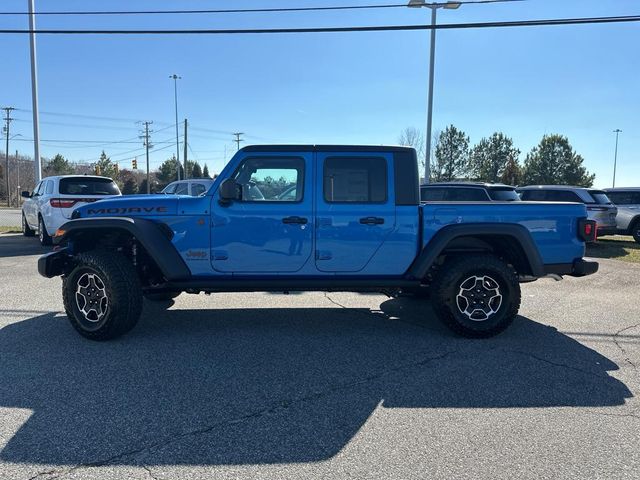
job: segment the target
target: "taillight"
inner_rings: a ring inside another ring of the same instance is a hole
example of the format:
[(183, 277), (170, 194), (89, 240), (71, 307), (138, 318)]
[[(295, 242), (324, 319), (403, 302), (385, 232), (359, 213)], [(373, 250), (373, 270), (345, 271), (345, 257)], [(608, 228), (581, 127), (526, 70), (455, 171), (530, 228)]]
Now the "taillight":
[(586, 242), (592, 242), (596, 240), (597, 232), (597, 225), (595, 221), (586, 219), (580, 219), (578, 223), (578, 235), (580, 239)]
[(77, 203), (77, 200), (73, 199), (65, 199), (53, 198), (49, 200), (52, 207), (61, 208), (70, 208)]

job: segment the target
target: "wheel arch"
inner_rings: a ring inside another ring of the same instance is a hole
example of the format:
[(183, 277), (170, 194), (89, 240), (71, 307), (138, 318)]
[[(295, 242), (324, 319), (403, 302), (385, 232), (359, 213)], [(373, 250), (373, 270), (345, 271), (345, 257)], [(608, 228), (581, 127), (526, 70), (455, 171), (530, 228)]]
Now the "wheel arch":
[(98, 246), (120, 247), (135, 243), (142, 247), (145, 253), (160, 271), (167, 281), (185, 279), (190, 276), (190, 272), (184, 261), (171, 242), (173, 233), (167, 225), (145, 219), (132, 217), (103, 217), (101, 218), (75, 219), (63, 224), (54, 240), (56, 244), (68, 246), (73, 254), (94, 249)]
[(443, 227), (424, 247), (407, 273), (408, 277), (423, 279), (434, 264), (444, 257), (472, 253), (492, 253), (497, 254), (513, 266), (518, 274), (537, 277), (544, 276), (544, 266), (537, 247), (528, 230), (520, 224), (460, 224)]

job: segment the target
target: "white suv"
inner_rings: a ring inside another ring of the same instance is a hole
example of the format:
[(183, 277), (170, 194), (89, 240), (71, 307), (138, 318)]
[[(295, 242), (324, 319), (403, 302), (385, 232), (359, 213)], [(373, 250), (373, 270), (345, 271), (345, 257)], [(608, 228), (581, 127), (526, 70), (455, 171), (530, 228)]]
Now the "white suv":
[(41, 245), (51, 245), (51, 235), (64, 223), (69, 220), (74, 209), (78, 206), (105, 198), (121, 195), (119, 188), (111, 178), (85, 175), (69, 175), (65, 176), (54, 176), (45, 178), (37, 184), (32, 192), (21, 192), (26, 199), (22, 207), (22, 231), (25, 236), (33, 236), (37, 230)]

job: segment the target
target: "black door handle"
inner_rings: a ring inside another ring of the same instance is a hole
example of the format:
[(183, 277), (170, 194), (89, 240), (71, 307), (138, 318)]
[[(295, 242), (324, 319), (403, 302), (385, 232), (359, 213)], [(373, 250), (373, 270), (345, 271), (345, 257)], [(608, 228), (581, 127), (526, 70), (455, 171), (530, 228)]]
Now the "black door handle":
[(371, 225), (379, 225), (384, 224), (384, 219), (379, 217), (362, 217), (364, 218), (360, 218), (359, 222), (362, 224)]
[(291, 217), (286, 217), (281, 220), (285, 224), (306, 224), (308, 223), (308, 219), (304, 217), (294, 216), (289, 216)]

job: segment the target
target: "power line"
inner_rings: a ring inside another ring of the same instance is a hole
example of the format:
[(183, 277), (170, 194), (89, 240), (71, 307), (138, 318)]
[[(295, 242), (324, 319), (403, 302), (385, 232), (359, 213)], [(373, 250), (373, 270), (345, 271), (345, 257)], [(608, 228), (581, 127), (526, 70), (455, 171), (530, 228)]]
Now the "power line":
[[(302, 12), (330, 11), (341, 10), (389, 9), (394, 8), (406, 8), (408, 3), (395, 3), (393, 4), (349, 5), (341, 5), (318, 7), (285, 7), (236, 9), (221, 9), (175, 10), (136, 10), (114, 11), (45, 11), (35, 12), (35, 15), (43, 16), (48, 15), (52, 16), (69, 15), (145, 15), (172, 14), (216, 14), (239, 13), (269, 13)], [(474, 0), (466, 1), (462, 0), (455, 3), (469, 4), (507, 3), (524, 1), (526, 0)], [(29, 12), (0, 12), (0, 15), (29, 15)], [(446, 2), (435, 2), (431, 5), (445, 5)]]
[(402, 25), (339, 27), (285, 28), (261, 29), (232, 29), (150, 30), (83, 30), (61, 29), (40, 29), (36, 30), (24, 29), (0, 29), (0, 34), (25, 34), (80, 35), (86, 34), (93, 35), (193, 35), (201, 34), (212, 35), (255, 34), (315, 33), (339, 33), (395, 31), (440, 30), (536, 26), (548, 26), (634, 22), (640, 21), (640, 15), (589, 17), (550, 19), (509, 21), (479, 22), (443, 24), (431, 25)]

